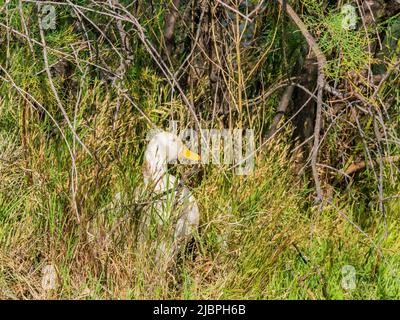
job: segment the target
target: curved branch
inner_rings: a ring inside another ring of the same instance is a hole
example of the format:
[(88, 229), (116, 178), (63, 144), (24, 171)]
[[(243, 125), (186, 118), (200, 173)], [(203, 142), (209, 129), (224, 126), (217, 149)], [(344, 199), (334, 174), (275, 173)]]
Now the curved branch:
[(314, 142), (312, 151), (311, 162), (312, 171), (316, 190), (317, 194), (317, 200), (322, 203), (322, 192), (321, 185), (317, 169), (317, 161), (319, 145), (319, 137), (321, 126), (322, 100), (325, 82), (324, 67), (326, 63), (326, 58), (318, 46), (316, 41), (309, 31), (304, 23), (290, 5), (286, 3), (282, 0), (277, 0), (280, 4), (286, 11), (290, 17), (299, 29), (302, 34), (306, 40), (309, 46), (315, 55), (317, 60), (318, 66), (318, 74), (317, 85), (318, 89), (317, 98), (317, 106), (315, 123), (314, 132)]

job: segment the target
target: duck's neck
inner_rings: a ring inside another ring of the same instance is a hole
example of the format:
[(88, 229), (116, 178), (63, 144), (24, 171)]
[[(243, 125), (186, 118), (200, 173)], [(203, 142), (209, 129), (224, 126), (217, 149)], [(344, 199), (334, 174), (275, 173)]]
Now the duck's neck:
[(150, 144), (145, 152), (143, 173), (144, 181), (146, 185), (150, 182), (155, 183), (156, 187), (162, 182), (167, 171), (167, 163), (166, 154), (160, 153), (158, 146), (154, 144)]

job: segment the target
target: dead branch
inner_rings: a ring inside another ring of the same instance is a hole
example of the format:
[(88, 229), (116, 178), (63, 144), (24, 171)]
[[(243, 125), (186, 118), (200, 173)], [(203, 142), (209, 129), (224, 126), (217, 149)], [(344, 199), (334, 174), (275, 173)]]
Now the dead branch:
[(304, 23), (289, 4), (284, 5), (283, 0), (278, 0), (281, 6), (286, 8), (286, 11), (296, 25), (299, 29), (306, 40), (309, 46), (315, 55), (317, 59), (318, 65), (318, 72), (317, 85), (318, 89), (317, 98), (317, 104), (315, 124), (314, 131), (314, 143), (312, 151), (311, 166), (316, 190), (317, 194), (317, 200), (322, 203), (322, 193), (321, 184), (318, 173), (317, 167), (317, 163), (319, 144), (319, 138), (321, 126), (322, 101), (323, 95), (323, 91), (325, 83), (324, 68), (326, 62), (326, 58), (322, 52), (319, 48), (316, 41), (309, 31)]
[[(380, 164), (378, 160), (368, 160), (370, 161), (366, 161), (354, 162), (349, 166), (345, 172), (348, 176), (366, 168), (367, 166), (370, 167), (374, 167)], [(383, 157), (382, 160), (383, 163), (392, 163), (400, 161), (400, 156), (389, 156), (387, 157)]]
[(174, 35), (175, 27), (178, 15), (178, 9), (180, 4), (180, 0), (172, 0), (169, 5), (167, 10), (167, 14), (165, 16), (165, 27), (164, 31), (165, 51), (165, 60), (167, 61), (171, 56), (174, 44)]
[(277, 109), (276, 114), (273, 119), (270, 129), (267, 135), (267, 138), (270, 138), (276, 132), (277, 126), (279, 122), (285, 113), (289, 105), (295, 86), (293, 85), (289, 85), (285, 90), (280, 100), (280, 102)]

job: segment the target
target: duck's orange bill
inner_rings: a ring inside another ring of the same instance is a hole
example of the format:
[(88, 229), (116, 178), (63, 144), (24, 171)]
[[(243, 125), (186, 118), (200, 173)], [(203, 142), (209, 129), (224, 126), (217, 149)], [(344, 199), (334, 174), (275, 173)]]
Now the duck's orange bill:
[(184, 146), (181, 151), (179, 155), (182, 159), (183, 158), (194, 161), (198, 161), (202, 158), (199, 155), (191, 151), (186, 147)]

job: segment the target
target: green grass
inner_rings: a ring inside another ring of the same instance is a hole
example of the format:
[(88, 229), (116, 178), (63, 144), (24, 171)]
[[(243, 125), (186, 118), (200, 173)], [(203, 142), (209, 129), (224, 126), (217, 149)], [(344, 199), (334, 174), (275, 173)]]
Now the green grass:
[[(296, 177), (293, 166), (286, 150), (276, 144), (258, 158), (255, 172), (249, 176), (224, 175), (218, 167), (210, 167), (201, 183), (195, 183), (193, 190), (200, 206), (201, 224), (196, 240), (193, 256), (186, 257), (179, 267), (180, 280), (173, 276), (159, 273), (152, 263), (151, 252), (135, 243), (134, 228), (131, 220), (124, 222), (107, 242), (97, 239), (111, 230), (126, 210), (100, 211), (110, 202), (117, 191), (124, 191), (126, 204), (146, 199), (141, 178), (141, 150), (122, 150), (118, 158), (109, 163), (97, 176), (93, 174), (96, 164), (80, 151), (82, 158), (78, 163), (81, 184), (80, 212), (82, 221), (78, 224), (70, 204), (69, 175), (70, 161), (66, 147), (60, 140), (29, 151), (33, 183), (28, 180), (26, 162), (21, 156), (11, 164), (1, 163), (0, 231), (1, 293), (3, 298), (17, 297), (24, 298), (147, 298), (298, 299), (350, 299), (399, 298), (397, 271), (399, 263), (399, 228), (397, 224), (400, 200), (392, 200), (388, 208), (389, 238), (383, 239), (382, 219), (375, 207), (366, 209), (358, 205), (358, 200), (333, 200), (352, 220), (362, 215), (369, 215), (369, 221), (364, 230), (381, 248), (386, 258), (381, 258), (368, 239), (360, 233), (331, 206), (327, 205), (321, 213), (313, 207), (303, 180)], [(57, 289), (45, 293), (41, 287), (42, 267), (48, 264), (56, 265), (60, 282)], [(20, 152), (19, 139), (3, 129), (0, 134), (2, 150), (7, 147), (9, 157)], [(356, 270), (356, 290), (342, 289), (342, 267), (351, 264)], [(106, 130), (94, 127), (105, 135), (97, 140), (111, 139)], [(86, 232), (88, 225), (96, 240), (89, 240)], [(98, 156), (105, 157), (108, 152), (105, 148)], [(2, 108), (6, 115), (8, 106), (3, 103)]]
[[(314, 191), (307, 172), (299, 175), (295, 156), (289, 151), (290, 127), (257, 155), (255, 171), (250, 176), (237, 176), (225, 168), (209, 165), (203, 166), (202, 175), (190, 179), (188, 185), (196, 197), (201, 215), (200, 226), (191, 250), (185, 251), (173, 272), (161, 272), (154, 264), (154, 244), (150, 241), (138, 243), (136, 220), (150, 210), (149, 206), (140, 207), (135, 204), (149, 201), (152, 196), (144, 187), (141, 168), (147, 133), (150, 127), (145, 118), (127, 101), (118, 96), (117, 90), (98, 76), (98, 72), (84, 62), (90, 56), (85, 48), (78, 52), (80, 67), (88, 72), (77, 71), (66, 80), (54, 70), (54, 82), (69, 117), (73, 119), (76, 106), (76, 131), (95, 156), (91, 156), (76, 143), (76, 167), (78, 179), (75, 201), (72, 196), (72, 161), (67, 145), (54, 121), (60, 126), (70, 146), (74, 144), (73, 136), (57, 106), (45, 72), (42, 53), (37, 45), (31, 53), (26, 43), (15, 41), (10, 48), (12, 55), (0, 54), (0, 65), (8, 66), (7, 70), (18, 87), (29, 92), (46, 110), (26, 102), (23, 94), (11, 86), (8, 77), (1, 71), (0, 94), (0, 298), (35, 299), (49, 298), (62, 299), (394, 299), (400, 298), (398, 270), (400, 263), (400, 198), (386, 201), (388, 234), (386, 238), (376, 185), (371, 171), (360, 172), (347, 187), (341, 180), (334, 187), (330, 187), (328, 178), (322, 182), (333, 205), (327, 203), (320, 212), (313, 199)], [(183, 124), (189, 123), (187, 110), (176, 92), (172, 98), (169, 84), (154, 67), (142, 46), (133, 42), (135, 63), (131, 65), (124, 80), (127, 92), (148, 117), (160, 127), (167, 124), (172, 115)], [(361, 71), (366, 60), (364, 31), (350, 32), (341, 30), (339, 16), (335, 10), (317, 24), (310, 19), (309, 25), (321, 31), (319, 42), (327, 56), (340, 47), (342, 57), (329, 59), (327, 77), (341, 79), (349, 71)], [(259, 37), (265, 40), (260, 48), (270, 48), (271, 54), (263, 58), (263, 70), (256, 74), (272, 84), (284, 75), (282, 53), (276, 49), (280, 34), (272, 36), (275, 23), (271, 20), (264, 24), (268, 29)], [(71, 46), (82, 39), (70, 26), (67, 13), (62, 10), (58, 30), (46, 33), (46, 41), (50, 47), (72, 53)], [(242, 119), (253, 117), (258, 137), (264, 135), (278, 102), (276, 96), (272, 96), (259, 108), (250, 109)], [(400, 193), (398, 173), (384, 167), (385, 197)], [(57, 288), (45, 291), (42, 286), (43, 269), (48, 264), (57, 269)], [(347, 290), (342, 286), (343, 268), (349, 265), (356, 269), (355, 289)], [(207, 81), (203, 81), (188, 95), (201, 111)], [(326, 140), (332, 160), (341, 146), (337, 142), (341, 128), (335, 128)], [(108, 43), (103, 43), (99, 51), (110, 64), (119, 64)], [(350, 160), (363, 153), (362, 143), (358, 140), (343, 154)], [(157, 28), (163, 23), (161, 7), (158, 15), (143, 22), (147, 29)], [(293, 66), (300, 51), (300, 35), (293, 36), (293, 56), (288, 64)], [(383, 86), (382, 92), (399, 100), (399, 89)], [(14, 8), (14, 15), (9, 23), (20, 31), (22, 27)], [(122, 194), (122, 206), (115, 206), (116, 193)], [(215, 119), (216, 127), (225, 125), (223, 119)], [(49, 64), (57, 61), (56, 55), (49, 55)], [(204, 117), (201, 124), (208, 128), (210, 122)], [(32, 36), (39, 40), (37, 29), (32, 29)], [(176, 170), (179, 174), (189, 168), (179, 166)], [(232, 81), (232, 92), (237, 92), (236, 83)], [(383, 256), (374, 248), (375, 243), (381, 249)], [(359, 231), (351, 222), (360, 226), (365, 234)], [(79, 102), (76, 93), (82, 84)], [(26, 15), (32, 14), (29, 7), (25, 7)], [(368, 134), (373, 130), (367, 123)], [(249, 91), (260, 86), (258, 82)]]

